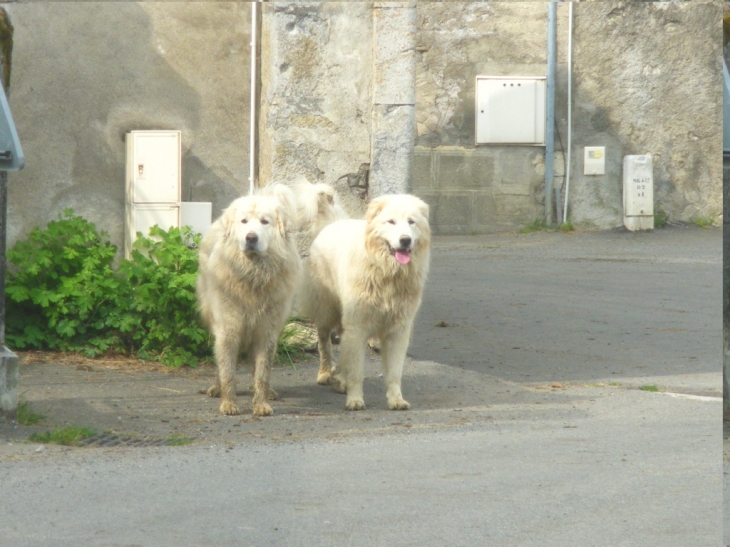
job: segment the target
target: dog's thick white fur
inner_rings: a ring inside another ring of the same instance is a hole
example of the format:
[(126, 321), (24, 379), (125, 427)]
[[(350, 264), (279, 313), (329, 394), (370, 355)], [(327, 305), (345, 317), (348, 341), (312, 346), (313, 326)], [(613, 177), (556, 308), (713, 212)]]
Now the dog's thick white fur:
[[(317, 328), (320, 357), (320, 366), (317, 381), (321, 384), (332, 384), (336, 390), (347, 393), (346, 408), (350, 410), (365, 409), (363, 396), (364, 358), (368, 337), (380, 338), (388, 405), (390, 409), (405, 410), (411, 405), (402, 397), (401, 377), (414, 319), (421, 302), (422, 293), (429, 269), (430, 233), (427, 204), (412, 195), (387, 195), (372, 200), (367, 208), (365, 220), (340, 220), (325, 226), (312, 243), (309, 260), (305, 261), (299, 297), (301, 312), (313, 320)], [(339, 365), (335, 368), (330, 335), (335, 330), (341, 332)]]
[(336, 194), (333, 187), (325, 183), (311, 184), (305, 179), (301, 178), (294, 183), (293, 188), (297, 200), (298, 222), (299, 226), (308, 226), (310, 238), (316, 237), (323, 228), (335, 221), (349, 218), (347, 214), (338, 203)]
[(199, 253), (199, 271), (196, 290), (202, 318), (215, 340), (215, 355), (218, 371), (216, 382), (208, 391), (209, 396), (221, 397), (220, 412), (227, 415), (239, 414), (236, 398), (235, 372), (239, 352), (244, 351), (253, 366), (253, 415), (267, 416), (273, 413), (267, 399), (277, 397), (269, 385), (270, 373), (279, 334), (290, 314), (300, 269), (300, 261), (295, 244), (289, 230), (297, 214), (297, 205), (294, 194), (287, 186), (277, 184), (266, 187), (259, 194), (235, 199), (215, 222), (201, 242)]

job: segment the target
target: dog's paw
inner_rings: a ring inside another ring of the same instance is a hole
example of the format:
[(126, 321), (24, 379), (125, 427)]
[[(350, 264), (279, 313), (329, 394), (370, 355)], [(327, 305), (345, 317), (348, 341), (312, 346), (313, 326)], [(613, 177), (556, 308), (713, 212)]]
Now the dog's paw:
[(389, 409), (394, 410), (407, 410), (410, 408), (410, 404), (402, 398), (392, 398), (388, 402)]
[(347, 388), (346, 384), (344, 380), (341, 376), (337, 375), (332, 375), (330, 381), (330, 385), (332, 386), (333, 390), (339, 393), (343, 394), (347, 394)]
[(346, 405), (347, 410), (355, 411), (364, 410), (365, 406), (364, 400), (360, 398), (356, 398), (350, 399), (348, 398)]
[(322, 385), (330, 385), (332, 378), (332, 376), (330, 372), (320, 372), (322, 373), (318, 373), (317, 380), (317, 384)]
[(253, 408), (253, 415), (258, 417), (269, 416), (273, 415), (273, 409), (268, 403), (264, 402), (262, 403), (254, 403)]
[(213, 385), (206, 391), (207, 395), (211, 397), (216, 397), (216, 398), (220, 397), (221, 394), (219, 386)]
[(222, 400), (220, 407), (220, 412), (225, 415), (239, 415), (240, 411), (238, 407), (235, 402), (228, 400)]

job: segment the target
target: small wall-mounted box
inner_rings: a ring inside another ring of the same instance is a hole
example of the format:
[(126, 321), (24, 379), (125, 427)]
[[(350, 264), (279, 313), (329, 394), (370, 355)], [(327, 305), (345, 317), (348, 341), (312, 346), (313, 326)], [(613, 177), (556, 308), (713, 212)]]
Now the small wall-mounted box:
[(584, 175), (605, 175), (605, 147), (584, 147)]
[(476, 105), (475, 144), (504, 144), (545, 145), (546, 77), (516, 77), (476, 76)]

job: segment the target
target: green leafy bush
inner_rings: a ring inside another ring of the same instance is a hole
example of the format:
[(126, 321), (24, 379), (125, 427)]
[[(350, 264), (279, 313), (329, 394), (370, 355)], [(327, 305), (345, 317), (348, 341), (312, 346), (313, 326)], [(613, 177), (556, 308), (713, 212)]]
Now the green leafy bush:
[(124, 325), (125, 313), (130, 298), (129, 286), (111, 269), (117, 247), (102, 239), (106, 234), (98, 234), (94, 225), (66, 209), (59, 220), (50, 222), (45, 229), (34, 228), (26, 239), (19, 242), (6, 254), (12, 266), (8, 274), (6, 289), (7, 318), (6, 323), (8, 344), (20, 349), (30, 348), (80, 352), (93, 356), (108, 350), (123, 350), (119, 334), (125, 327), (129, 329), (132, 325)]
[(66, 209), (59, 220), (50, 222), (45, 229), (34, 228), (26, 239), (17, 243), (7, 254), (11, 266), (6, 285), (7, 305), (6, 327), (8, 344), (15, 348), (67, 351), (77, 351), (92, 357), (108, 351), (134, 353), (145, 359), (156, 359), (171, 366), (196, 365), (199, 359), (210, 357), (210, 346), (207, 333), (199, 324), (195, 296), (195, 279), (197, 272), (197, 257), (195, 249), (200, 237), (187, 228), (165, 231), (155, 226), (148, 237), (139, 236), (130, 260), (122, 260), (116, 272), (112, 266), (118, 249), (109, 242), (107, 233), (98, 234), (95, 225)]
[(208, 332), (199, 324), (195, 292), (195, 287), (198, 265), (196, 249), (201, 235), (195, 234), (187, 227), (180, 229), (172, 228), (167, 232), (154, 225), (150, 232), (150, 237), (143, 237), (139, 234), (130, 260), (121, 262), (119, 271), (127, 280), (131, 288), (131, 314), (134, 318), (135, 328), (128, 332), (129, 343), (139, 356), (144, 359), (154, 358), (166, 364), (176, 366), (197, 364), (198, 358), (211, 354)]

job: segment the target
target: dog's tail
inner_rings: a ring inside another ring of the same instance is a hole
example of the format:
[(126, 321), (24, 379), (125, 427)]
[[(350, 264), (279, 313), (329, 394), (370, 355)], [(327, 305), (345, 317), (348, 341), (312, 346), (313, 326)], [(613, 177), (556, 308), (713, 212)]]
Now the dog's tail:
[(298, 225), (302, 228), (307, 228), (312, 238), (313, 238), (326, 226), (338, 220), (350, 218), (338, 203), (334, 188), (325, 183), (313, 184), (300, 177), (292, 186), (297, 201)]

